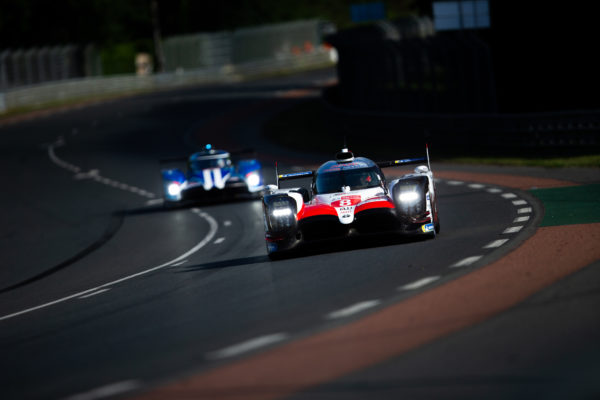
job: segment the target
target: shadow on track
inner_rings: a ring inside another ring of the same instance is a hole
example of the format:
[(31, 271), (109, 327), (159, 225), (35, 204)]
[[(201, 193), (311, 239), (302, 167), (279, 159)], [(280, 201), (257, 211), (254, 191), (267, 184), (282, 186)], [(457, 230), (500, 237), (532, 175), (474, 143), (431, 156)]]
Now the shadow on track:
[(399, 235), (372, 234), (374, 235), (326, 240), (305, 244), (301, 247), (278, 254), (272, 261), (275, 261), (334, 253), (346, 252), (354, 250), (358, 250), (420, 242), (432, 239), (428, 236), (410, 236), (398, 234)]
[(117, 214), (123, 216), (132, 216), (168, 212), (181, 210), (185, 210), (197, 207), (209, 207), (230, 204), (234, 204), (248, 202), (258, 201), (261, 199), (253, 198), (233, 198), (231, 199), (215, 199), (187, 201), (173, 204), (164, 204), (148, 206), (118, 211)]
[(256, 256), (239, 258), (227, 260), (218, 261), (195, 265), (187, 266), (177, 271), (177, 273), (181, 273), (201, 271), (234, 267), (238, 267), (240, 266), (270, 262), (270, 260), (266, 254), (264, 255)]
[(257, 256), (237, 258), (212, 262), (184, 267), (178, 270), (177, 273), (185, 273), (244, 266), (255, 264), (270, 263), (288, 259), (298, 259), (325, 254), (355, 250), (412, 243), (428, 240), (428, 238), (423, 236), (410, 237), (402, 236), (393, 236), (391, 237), (379, 237), (357, 238), (342, 240), (336, 240), (317, 243), (311, 243), (310, 245), (282, 254), (280, 259), (276, 260), (271, 260), (266, 254)]

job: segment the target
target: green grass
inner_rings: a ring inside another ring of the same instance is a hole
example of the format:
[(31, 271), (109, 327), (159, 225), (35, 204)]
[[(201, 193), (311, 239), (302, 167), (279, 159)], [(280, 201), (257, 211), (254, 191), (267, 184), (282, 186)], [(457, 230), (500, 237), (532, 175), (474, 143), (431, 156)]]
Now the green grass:
[(462, 157), (448, 158), (449, 161), (466, 164), (476, 164), (514, 166), (533, 166), (551, 168), (576, 167), (600, 167), (600, 154), (566, 157), (532, 158), (506, 157), (489, 157), (485, 158), (475, 157)]
[(553, 226), (575, 224), (595, 223), (600, 222), (600, 184), (593, 184), (591, 185), (574, 186), (560, 188), (538, 189), (530, 191), (544, 203), (545, 214), (541, 226)]

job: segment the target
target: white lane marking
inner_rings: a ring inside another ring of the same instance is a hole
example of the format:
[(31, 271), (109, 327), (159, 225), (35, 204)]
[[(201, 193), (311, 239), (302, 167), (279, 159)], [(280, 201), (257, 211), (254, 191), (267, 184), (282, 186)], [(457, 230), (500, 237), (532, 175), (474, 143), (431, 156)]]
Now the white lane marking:
[(524, 205), (528, 203), (524, 200), (520, 199), (518, 200), (514, 200), (512, 201), (513, 205), (517, 206), (518, 205)]
[(78, 180), (87, 179), (93, 179), (97, 177), (98, 177), (99, 171), (98, 169), (93, 169), (86, 172), (82, 172), (75, 174), (74, 179)]
[(468, 187), (474, 189), (480, 189), (485, 187), (485, 185), (481, 184), (473, 183), (475, 184), (469, 184)]
[(482, 255), (478, 255), (474, 256), (468, 257), (453, 264), (449, 267), (461, 267), (468, 266), (474, 263), (483, 257)]
[(342, 309), (334, 311), (326, 315), (326, 319), (333, 319), (347, 317), (354, 314), (361, 312), (369, 308), (375, 307), (382, 302), (379, 300), (370, 300), (366, 301), (363, 301)]
[(97, 291), (106, 287), (112, 286), (161, 269), (188, 258), (190, 255), (195, 253), (212, 241), (218, 229), (218, 225), (215, 219), (204, 211), (197, 214), (207, 220), (210, 226), (209, 231), (205, 237), (197, 244), (185, 253), (167, 262), (149, 269), (106, 283), (90, 289), (86, 290), (49, 302), (23, 310), (11, 314), (0, 316), (0, 321), (12, 318), (57, 304)]
[(137, 380), (128, 380), (110, 384), (90, 390), (90, 391), (78, 394), (72, 395), (64, 399), (66, 400), (94, 400), (113, 396), (134, 390), (142, 386), (141, 382)]
[(160, 198), (156, 198), (158, 199), (152, 199), (147, 201), (146, 204), (147, 205), (160, 205), (164, 203), (164, 199)]
[(221, 238), (217, 238), (214, 242), (214, 244), (218, 244), (222, 243), (225, 239), (225, 237), (219, 237)]
[(91, 297), (105, 292), (110, 290), (110, 288), (106, 288), (90, 293), (87, 294), (79, 297), (81, 299), (83, 299)]
[(229, 220), (225, 220), (223, 223), (224, 226), (227, 227), (231, 226), (232, 224), (233, 223)]
[(503, 198), (508, 199), (516, 198), (517, 196), (516, 194), (512, 193), (505, 193), (501, 195)]
[(501, 193), (502, 191), (501, 189), (497, 188), (490, 188), (486, 190), (490, 193), (496, 194), (497, 193)]
[(496, 248), (501, 246), (509, 240), (507, 239), (500, 239), (492, 242), (483, 247), (484, 248)]
[(514, 227), (509, 227), (504, 230), (503, 233), (503, 234), (507, 234), (516, 233), (520, 231), (523, 227), (524, 226), (512, 226)]
[(231, 357), (244, 353), (285, 340), (289, 335), (285, 333), (275, 333), (254, 338), (219, 350), (205, 354), (208, 359), (219, 359)]
[(521, 208), (517, 210), (517, 213), (520, 214), (530, 213), (532, 212), (532, 208), (530, 207), (524, 207), (526, 208)]
[(170, 265), (174, 267), (175, 267), (185, 264), (187, 261), (188, 263), (188, 260), (184, 260), (173, 264)]
[(60, 136), (55, 143), (49, 145), (47, 149), (48, 149), (48, 155), (51, 161), (55, 164), (60, 167), (76, 174), (80, 172), (81, 170), (79, 167), (64, 161), (59, 158), (55, 153), (55, 147), (59, 147), (64, 145), (64, 139)]
[(465, 183), (461, 181), (450, 180), (452, 181), (447, 181), (447, 184), (450, 185), (455, 186), (459, 185), (463, 185)]
[(517, 223), (524, 222), (528, 221), (530, 218), (529, 216), (522, 216), (520, 217), (516, 217), (513, 222), (513, 223)]
[(408, 284), (402, 286), (397, 289), (399, 290), (413, 290), (424, 286), (434, 281), (438, 280), (441, 276), (430, 276), (432, 277), (427, 277)]
[(92, 169), (87, 172), (82, 172), (81, 168), (75, 165), (69, 163), (61, 159), (56, 155), (55, 148), (65, 146), (65, 139), (61, 136), (53, 143), (48, 145), (47, 149), (50, 160), (56, 165), (73, 173), (75, 179), (79, 180), (86, 179), (91, 179), (97, 182), (113, 188), (117, 188), (128, 191), (152, 199), (156, 197), (154, 193), (118, 182), (100, 175), (98, 169)]

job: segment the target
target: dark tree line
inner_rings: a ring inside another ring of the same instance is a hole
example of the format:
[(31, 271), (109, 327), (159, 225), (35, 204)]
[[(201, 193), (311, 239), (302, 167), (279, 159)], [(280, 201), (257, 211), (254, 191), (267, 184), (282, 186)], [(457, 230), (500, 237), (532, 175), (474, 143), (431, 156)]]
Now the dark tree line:
[[(152, 20), (149, 0), (1, 0), (0, 5), (0, 48), (14, 48), (67, 43), (108, 45), (120, 42), (133, 42), (152, 38)], [(276, 0), (224, 0), (212, 1), (190, 0), (158, 0), (162, 36), (199, 32), (230, 30), (239, 27), (281, 22), (298, 19), (319, 18), (330, 20), (340, 27), (350, 26), (350, 5), (361, 1), (353, 0), (308, 0), (298, 1)], [(389, 19), (416, 11), (421, 0), (384, 0)]]

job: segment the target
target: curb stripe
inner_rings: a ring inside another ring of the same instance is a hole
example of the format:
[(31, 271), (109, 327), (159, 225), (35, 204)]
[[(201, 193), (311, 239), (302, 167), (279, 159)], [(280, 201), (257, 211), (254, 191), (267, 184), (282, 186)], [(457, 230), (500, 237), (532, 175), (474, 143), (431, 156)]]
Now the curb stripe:
[[(223, 400), (227, 399), (266, 400), (281, 398), (390, 360), (418, 347), (484, 321), (514, 306), (541, 289), (590, 264), (600, 258), (600, 223), (592, 224), (541, 228), (520, 247), (494, 263), (371, 314), (359, 320), (331, 330), (294, 341), (281, 346), (154, 389), (135, 398), (147, 400), (177, 398)], [(564, 254), (576, 254), (576, 259), (564, 256)], [(548, 249), (548, 253), (540, 252), (541, 248)]]

